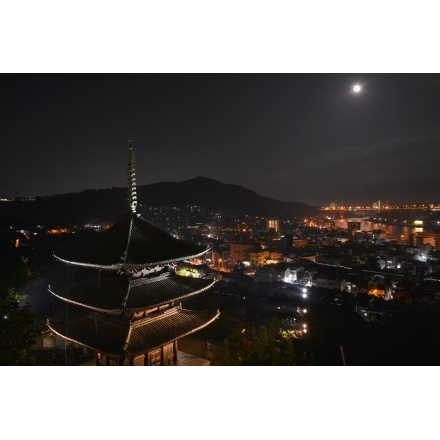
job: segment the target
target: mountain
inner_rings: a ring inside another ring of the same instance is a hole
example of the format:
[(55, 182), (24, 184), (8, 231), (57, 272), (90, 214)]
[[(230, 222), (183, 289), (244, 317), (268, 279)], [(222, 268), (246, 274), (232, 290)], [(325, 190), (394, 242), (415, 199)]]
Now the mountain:
[[(227, 184), (211, 179), (203, 177), (198, 177), (180, 182), (166, 182), (137, 186), (138, 205), (155, 206), (171, 206), (182, 207), (190, 205), (197, 205), (210, 210), (243, 213), (254, 215), (284, 217), (299, 217), (312, 215), (317, 213), (317, 209), (302, 202), (284, 202), (261, 196), (253, 191), (239, 185)], [(59, 224), (64, 225), (80, 224), (91, 221), (101, 221), (114, 222), (127, 212), (127, 188), (118, 188), (114, 187), (110, 189), (94, 190), (43, 197), (38, 197), (33, 201), (12, 201), (0, 203), (1, 224), (17, 223), (51, 225)]]

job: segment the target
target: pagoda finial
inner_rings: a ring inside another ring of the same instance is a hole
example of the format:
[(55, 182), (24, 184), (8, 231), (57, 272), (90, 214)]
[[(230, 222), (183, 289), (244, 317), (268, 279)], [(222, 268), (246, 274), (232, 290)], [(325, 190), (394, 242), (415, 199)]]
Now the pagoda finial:
[(132, 213), (136, 213), (137, 199), (136, 187), (135, 164), (135, 157), (132, 144), (132, 139), (128, 140), (129, 155), (127, 180), (128, 178), (128, 204), (129, 208)]

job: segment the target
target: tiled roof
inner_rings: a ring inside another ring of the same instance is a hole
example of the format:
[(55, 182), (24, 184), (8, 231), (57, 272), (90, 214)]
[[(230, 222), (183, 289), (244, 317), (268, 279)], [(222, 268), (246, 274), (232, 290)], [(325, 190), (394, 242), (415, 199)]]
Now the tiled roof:
[(146, 319), (145, 323), (141, 321), (134, 323), (127, 348), (127, 354), (134, 355), (159, 347), (165, 344), (190, 334), (207, 326), (219, 316), (219, 312), (193, 311), (175, 308), (159, 319), (150, 320)]
[(216, 282), (210, 279), (190, 278), (168, 273), (148, 278), (141, 278), (129, 280), (127, 276), (112, 272), (81, 268), (73, 270), (69, 277), (70, 283), (52, 283), (49, 289), (52, 294), (62, 300), (94, 310), (111, 313), (118, 313), (123, 310), (138, 311), (169, 303), (203, 292), (212, 286)]
[(137, 321), (131, 322), (126, 319), (117, 317), (105, 317), (94, 314), (87, 315), (72, 321), (65, 325), (48, 322), (48, 327), (57, 334), (68, 340), (108, 355), (123, 356), (128, 358), (142, 354), (190, 334), (207, 326), (219, 316), (219, 312), (191, 311), (176, 307), (159, 316), (152, 318), (145, 318)]
[(91, 349), (107, 354), (112, 354), (121, 355), (123, 347), (128, 335), (129, 325), (129, 320), (117, 317), (105, 317), (94, 314), (90, 314), (68, 321), (48, 321), (47, 326), (55, 333), (68, 340)]
[(52, 294), (63, 300), (94, 309), (105, 311), (120, 309), (124, 299), (127, 294), (129, 283), (128, 277), (114, 272), (80, 268), (71, 271), (64, 281), (61, 277), (57, 280), (53, 279), (49, 289)]
[(138, 309), (145, 308), (145, 304), (152, 305), (160, 305), (165, 304), (171, 301), (176, 301), (199, 293), (211, 287), (216, 282), (211, 279), (205, 279), (185, 277), (173, 274), (166, 274), (152, 279), (139, 279), (130, 283), (130, 290), (125, 308), (130, 309)]
[(104, 233), (98, 233), (86, 243), (76, 248), (66, 249), (55, 257), (70, 264), (111, 267), (139, 267), (182, 260), (203, 254), (208, 250), (200, 246), (177, 239), (134, 214), (128, 214), (122, 218)]

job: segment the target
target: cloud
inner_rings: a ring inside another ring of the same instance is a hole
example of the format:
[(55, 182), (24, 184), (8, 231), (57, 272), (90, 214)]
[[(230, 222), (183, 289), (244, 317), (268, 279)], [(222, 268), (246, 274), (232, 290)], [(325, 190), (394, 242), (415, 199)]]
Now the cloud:
[(296, 191), (295, 198), (312, 202), (322, 203), (334, 200), (357, 202), (367, 202), (379, 199), (397, 203), (416, 201), (433, 201), (439, 198), (440, 176), (438, 169), (438, 157), (440, 150), (440, 133), (431, 135), (402, 137), (385, 139), (366, 145), (349, 145), (310, 154), (298, 162), (292, 175), (292, 186)]
[(376, 169), (387, 170), (394, 175), (399, 174), (401, 170), (410, 171), (417, 167), (421, 167), (430, 172), (437, 172), (437, 164), (435, 159), (437, 158), (440, 146), (440, 134), (428, 136), (414, 136), (386, 139), (370, 145), (356, 146), (351, 145), (330, 149), (305, 158), (304, 165), (311, 166), (321, 169), (336, 167), (344, 168), (347, 172), (367, 169), (373, 167)]

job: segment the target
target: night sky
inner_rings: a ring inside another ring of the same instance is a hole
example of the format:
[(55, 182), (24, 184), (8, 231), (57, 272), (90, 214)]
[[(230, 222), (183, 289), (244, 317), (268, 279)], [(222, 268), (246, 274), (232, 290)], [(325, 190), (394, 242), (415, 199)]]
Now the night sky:
[[(275, 74), (202, 74), (3, 74), (1, 84), (1, 129), (0, 193), (41, 196), (86, 190), (126, 186), (127, 141), (131, 136), (135, 148), (138, 185), (167, 181), (180, 181), (201, 176), (244, 186), (262, 195), (285, 201), (301, 201), (312, 204), (385, 202), (400, 203), (439, 201), (440, 173), (440, 74)], [(357, 95), (352, 89), (354, 83), (363, 86)]]

